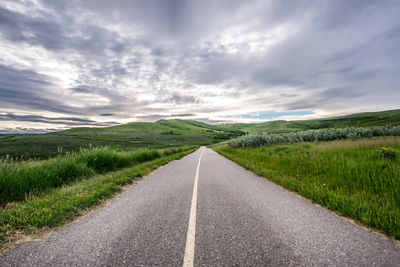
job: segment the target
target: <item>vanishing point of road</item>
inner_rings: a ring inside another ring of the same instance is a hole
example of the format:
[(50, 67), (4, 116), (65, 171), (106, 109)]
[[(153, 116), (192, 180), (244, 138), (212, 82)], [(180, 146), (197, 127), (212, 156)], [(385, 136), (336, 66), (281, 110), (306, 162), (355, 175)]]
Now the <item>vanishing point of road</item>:
[(0, 266), (200, 266), (285, 266), (289, 265), (326, 266), (400, 266), (400, 248), (395, 242), (357, 226), (316, 205), (289, 192), (263, 178), (257, 176), (211, 150), (204, 147), (179, 160), (171, 162), (135, 185), (105, 206), (79, 220), (60, 229), (41, 241), (27, 242), (0, 256)]

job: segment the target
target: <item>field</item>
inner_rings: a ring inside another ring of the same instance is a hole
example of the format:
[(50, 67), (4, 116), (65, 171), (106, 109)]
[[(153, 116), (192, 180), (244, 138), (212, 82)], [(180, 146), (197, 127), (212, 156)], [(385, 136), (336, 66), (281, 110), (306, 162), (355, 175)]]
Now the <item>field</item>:
[(340, 117), (313, 120), (299, 121), (273, 121), (255, 124), (249, 124), (237, 123), (221, 125), (213, 125), (191, 120), (160, 120), (154, 123), (144, 122), (135, 122), (116, 126), (101, 128), (91, 128), (85, 127), (75, 128), (63, 131), (45, 134), (19, 135), (7, 135), (0, 138), (0, 157), (10, 156), (16, 158), (48, 158), (60, 154), (60, 150), (64, 153), (74, 151), (92, 146), (108, 146), (119, 151), (131, 151), (141, 148), (155, 149), (188, 145), (209, 145), (248, 133), (289, 133), (313, 129), (378, 126), (393, 125), (400, 125), (400, 110), (354, 114)]
[(127, 153), (117, 152), (106, 147), (101, 148), (83, 149), (78, 153), (72, 153), (65, 156), (59, 156), (49, 160), (41, 161), (9, 162), (4, 161), (0, 166), (0, 205), (4, 206), (8, 202), (24, 200), (27, 195), (31, 195), (37, 192), (42, 192), (49, 188), (58, 187), (77, 180), (90, 178), (96, 174), (101, 174), (155, 159), (182, 151), (182, 149), (172, 149), (161, 152), (154, 150), (145, 150)]
[(53, 157), (62, 153), (77, 151), (83, 148), (106, 146), (119, 151), (133, 151), (144, 148), (149, 149), (155, 149), (184, 146), (189, 145), (207, 145), (219, 142), (243, 134), (242, 132), (235, 130), (222, 130), (214, 126), (195, 121), (181, 120), (161, 120), (154, 123), (142, 122), (128, 123), (128, 124), (102, 128), (86, 128), (88, 127), (75, 128), (63, 131), (45, 134), (21, 135), (11, 135), (0, 138), (0, 157), (27, 158), (44, 158)]
[(219, 126), (220, 129), (229, 130), (237, 130), (249, 133), (288, 133), (307, 130), (316, 129), (333, 128), (356, 127), (382, 126), (389, 125), (400, 125), (400, 110), (389, 110), (389, 111), (361, 113), (338, 117), (320, 119), (296, 121), (285, 121), (281, 120), (277, 121), (271, 121), (253, 124), (228, 124)]
[(226, 145), (214, 147), (216, 151), (259, 175), (265, 177), (278, 184), (332, 210), (355, 219), (366, 225), (376, 228), (400, 240), (400, 137), (375, 137), (370, 139), (348, 140), (341, 140), (325, 142), (305, 142), (301, 143), (243, 148), (234, 148)]

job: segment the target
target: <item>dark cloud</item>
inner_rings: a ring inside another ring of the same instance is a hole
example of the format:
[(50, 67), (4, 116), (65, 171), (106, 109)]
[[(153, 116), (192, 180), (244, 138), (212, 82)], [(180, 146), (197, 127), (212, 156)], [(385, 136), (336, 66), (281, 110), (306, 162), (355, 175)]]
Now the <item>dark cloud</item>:
[(198, 37), (204, 35), (209, 34), (210, 30), (219, 30), (219, 28), (229, 23), (229, 18), (240, 14), (240, 7), (246, 4), (242, 1), (234, 0), (229, 0), (215, 1), (211, 0), (199, 1), (173, 0), (160, 1), (158, 0), (150, 0), (146, 1), (136, 0), (131, 1), (117, 0), (112, 2), (92, 0), (79, 2), (81, 8), (89, 10), (95, 10), (99, 15), (107, 17), (112, 22), (124, 22), (130, 25), (134, 25), (139, 27), (145, 31), (150, 41), (173, 40), (187, 41), (191, 42)]
[(64, 124), (70, 126), (89, 126), (87, 125), (96, 126), (110, 126), (120, 124), (112, 121), (108, 122), (99, 122), (92, 120), (75, 117), (59, 117), (55, 118), (35, 115), (20, 115), (9, 113), (5, 114), (0, 114), (0, 121), (14, 121), (33, 122), (37, 122), (49, 124)]
[(333, 88), (327, 89), (327, 90), (317, 94), (317, 97), (321, 98), (320, 99), (319, 101), (328, 101), (333, 99), (342, 98), (348, 99), (351, 98), (355, 98), (364, 95), (364, 92), (361, 91), (351, 90), (352, 88), (343, 87), (339, 87), (337, 88)]
[(50, 77), (37, 73), (31, 70), (24, 69), (20, 70), (0, 64), (0, 104), (3, 111), (10, 109), (20, 109), (32, 111), (47, 111), (56, 113), (76, 115), (87, 115), (103, 113), (111, 113), (119, 110), (123, 110), (127, 105), (135, 104), (139, 106), (140, 104), (132, 99), (126, 102), (124, 97), (116, 91), (112, 91), (107, 89), (83, 85), (69, 89), (74, 93), (78, 94), (91, 94), (104, 97), (111, 100), (111, 104), (102, 105), (100, 106), (95, 103), (90, 103), (86, 106), (82, 107), (78, 107), (66, 104), (62, 97), (63, 93), (59, 87), (55, 84)]
[(28, 108), (32, 110), (49, 111), (63, 113), (68, 113), (72, 114), (76, 112), (65, 106), (61, 101), (57, 100), (57, 94), (54, 93), (54, 86), (48, 77), (39, 74), (33, 71), (24, 69), (20, 70), (0, 64), (0, 102), (2, 109), (11, 108), (17, 108), (21, 107)]
[(25, 42), (32, 45), (40, 45), (47, 49), (56, 50), (67, 47), (66, 39), (58, 25), (50, 21), (43, 18), (32, 18), (17, 12), (11, 11), (0, 7), (0, 15), (1, 33), (8, 39), (15, 42)]
[(155, 121), (163, 119), (180, 118), (196, 116), (196, 114), (186, 113), (188, 114), (181, 113), (183, 114), (177, 113), (176, 114), (172, 114), (168, 115), (160, 114), (142, 115), (136, 116), (139, 120), (151, 121)]
[(171, 113), (170, 117), (191, 117), (196, 116), (196, 114), (188, 113), (184, 113), (180, 114), (178, 113), (174, 114), (176, 113), (172, 114)]
[(103, 56), (108, 50), (116, 54), (120, 54), (127, 48), (129, 41), (125, 40), (117, 33), (95, 25), (82, 23), (70, 16), (57, 16), (60, 14), (41, 11), (39, 16), (33, 16), (13, 11), (0, 7), (0, 33), (7, 39), (14, 42), (26, 43), (33, 46), (40, 46), (49, 50), (59, 51), (71, 50), (80, 53), (86, 57), (93, 56)]
[(92, 86), (84, 85), (80, 85), (76, 87), (69, 88), (73, 93), (82, 94), (91, 94), (99, 96), (102, 96), (108, 99), (112, 100), (117, 103), (119, 102), (122, 103), (124, 99), (124, 97), (116, 91), (114, 91), (101, 87)]
[(177, 93), (175, 93), (171, 95), (171, 96), (164, 99), (164, 102), (171, 102), (177, 104), (183, 104), (198, 103), (199, 101), (196, 97), (188, 95), (184, 95)]

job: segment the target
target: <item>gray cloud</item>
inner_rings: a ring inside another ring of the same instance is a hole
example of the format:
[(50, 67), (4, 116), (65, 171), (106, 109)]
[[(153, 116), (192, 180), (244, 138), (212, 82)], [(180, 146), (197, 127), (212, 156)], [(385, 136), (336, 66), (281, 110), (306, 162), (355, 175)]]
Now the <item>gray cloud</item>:
[(55, 94), (52, 92), (53, 84), (49, 81), (49, 77), (42, 75), (30, 70), (20, 70), (0, 64), (0, 102), (3, 109), (8, 108), (17, 108), (21, 107), (28, 108), (32, 110), (44, 110), (48, 111), (72, 114), (76, 112), (63, 105), (61, 101), (56, 100)]
[(154, 114), (150, 115), (143, 115), (135, 116), (141, 121), (156, 121), (161, 119), (165, 119), (169, 117), (168, 116), (159, 114)]
[[(0, 4), (0, 104), (4, 112), (19, 110), (21, 114), (37, 112), (37, 116), (49, 118), (48, 112), (55, 118), (88, 117), (95, 123), (104, 116), (113, 120), (128, 119), (152, 120), (166, 117), (160, 114), (189, 114), (203, 118), (226, 112), (238, 113), (247, 111), (311, 109), (328, 113), (396, 108), (400, 93), (397, 88), (400, 81), (400, 55), (397, 50), (400, 45), (400, 5), (397, 0), (379, 1), (360, 1), (332, 0), (316, 2), (309, 0), (292, 1), (234, 0), (212, 1), (157, 0), (141, 1), (63, 0), (55, 1), (43, 0), (38, 2), (4, 0), (14, 5)], [(44, 118), (43, 123), (58, 123)], [(14, 117), (20, 121), (32, 118)]]
[(170, 117), (191, 117), (196, 116), (196, 114), (188, 113), (183, 113), (181, 114), (177, 113), (173, 113), (175, 114), (171, 114)]
[[(60, 92), (58, 87), (53, 82), (50, 77), (39, 74), (31, 70), (20, 70), (0, 64), (0, 103), (3, 110), (10, 108), (17, 109), (21, 108), (32, 111), (47, 111), (64, 114), (97, 114), (101, 112), (120, 110), (129, 103), (124, 103), (124, 98), (118, 92), (112, 91), (102, 88), (98, 88), (87, 86), (82, 86), (69, 89), (75, 93), (88, 93), (106, 97), (114, 101), (110, 104), (99, 106), (92, 106), (88, 105), (84, 107), (76, 107), (65, 104), (61, 96), (63, 92)], [(132, 100), (130, 104), (136, 103)]]
[(174, 113), (174, 114), (167, 115), (159, 114), (143, 115), (135, 116), (140, 120), (151, 121), (155, 121), (163, 119), (182, 118), (188, 117), (192, 117), (196, 116), (196, 114), (186, 113), (188, 114), (182, 113), (183, 114), (178, 113)]
[(0, 121), (14, 121), (33, 122), (37, 122), (49, 124), (61, 124), (71, 126), (110, 126), (120, 124), (112, 121), (106, 122), (99, 122), (92, 120), (75, 117), (59, 117), (55, 118), (35, 115), (20, 115), (9, 113), (4, 114), (0, 114)]
[(162, 101), (167, 102), (171, 102), (177, 104), (185, 104), (196, 103), (200, 100), (197, 99), (193, 96), (187, 95), (183, 95), (178, 93), (174, 93), (169, 97), (166, 98)]

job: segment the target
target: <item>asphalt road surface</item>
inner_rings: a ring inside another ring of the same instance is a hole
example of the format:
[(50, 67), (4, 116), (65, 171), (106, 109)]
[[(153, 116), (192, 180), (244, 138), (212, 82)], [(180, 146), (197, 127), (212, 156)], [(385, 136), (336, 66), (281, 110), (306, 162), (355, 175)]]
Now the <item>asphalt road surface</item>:
[(106, 206), (88, 215), (84, 219), (68, 225), (41, 241), (27, 242), (0, 256), (0, 266), (193, 266), (284, 266), (288, 265), (351, 266), (400, 266), (400, 247), (395, 243), (376, 234), (365, 230), (273, 184), (266, 179), (255, 175), (209, 149), (202, 148), (194, 153), (167, 165), (138, 183)]

